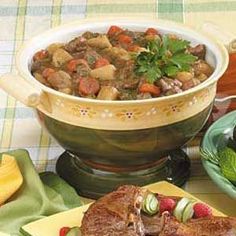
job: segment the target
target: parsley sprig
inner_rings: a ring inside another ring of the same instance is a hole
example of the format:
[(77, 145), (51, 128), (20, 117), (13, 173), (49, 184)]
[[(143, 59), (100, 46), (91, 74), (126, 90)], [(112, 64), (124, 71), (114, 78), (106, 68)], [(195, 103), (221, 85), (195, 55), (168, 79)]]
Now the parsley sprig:
[(136, 62), (136, 66), (135, 71), (137, 75), (146, 75), (148, 82), (152, 83), (159, 79), (163, 76), (174, 76), (177, 72), (182, 71), (189, 71), (192, 64), (196, 61), (196, 57), (188, 53), (186, 49), (190, 46), (190, 42), (185, 40), (179, 39), (173, 39), (166, 35), (162, 36), (162, 40), (158, 39), (151, 41), (147, 44), (147, 50), (142, 52), (138, 54), (135, 60)]

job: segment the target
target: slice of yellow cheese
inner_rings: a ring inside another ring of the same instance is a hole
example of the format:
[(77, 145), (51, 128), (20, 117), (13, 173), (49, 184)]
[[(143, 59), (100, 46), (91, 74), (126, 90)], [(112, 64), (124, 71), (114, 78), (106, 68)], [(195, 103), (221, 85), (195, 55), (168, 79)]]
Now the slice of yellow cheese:
[(4, 203), (6, 201), (19, 189), (23, 182), (23, 178), (19, 168), (17, 162), (14, 157), (6, 154), (2, 154), (2, 160), (0, 163), (0, 205)]

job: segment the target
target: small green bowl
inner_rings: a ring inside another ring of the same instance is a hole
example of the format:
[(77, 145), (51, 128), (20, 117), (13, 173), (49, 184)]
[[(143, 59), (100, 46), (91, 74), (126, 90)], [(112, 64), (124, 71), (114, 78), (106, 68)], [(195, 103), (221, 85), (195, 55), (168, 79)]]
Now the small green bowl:
[[(227, 140), (233, 136), (233, 130), (236, 125), (236, 110), (225, 115), (211, 125), (205, 134), (201, 143), (201, 149), (203, 152), (207, 152), (213, 154), (213, 155), (217, 154), (217, 151), (227, 145)], [(202, 154), (202, 162), (205, 169), (210, 177), (216, 184), (221, 190), (231, 197), (231, 198), (236, 199), (236, 186), (232, 184), (229, 180), (225, 178), (221, 172), (219, 167), (211, 162), (205, 159), (204, 158)]]

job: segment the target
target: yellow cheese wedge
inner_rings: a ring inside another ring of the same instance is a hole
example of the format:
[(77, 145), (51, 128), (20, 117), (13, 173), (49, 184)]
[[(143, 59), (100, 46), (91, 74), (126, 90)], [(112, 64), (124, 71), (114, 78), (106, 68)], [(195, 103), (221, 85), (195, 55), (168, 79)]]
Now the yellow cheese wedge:
[(20, 170), (14, 157), (6, 154), (2, 154), (2, 160), (0, 163), (0, 190), (1, 188), (0, 195), (0, 205), (2, 204), (12, 196), (19, 188), (22, 184), (23, 182), (23, 178), (21, 174)]

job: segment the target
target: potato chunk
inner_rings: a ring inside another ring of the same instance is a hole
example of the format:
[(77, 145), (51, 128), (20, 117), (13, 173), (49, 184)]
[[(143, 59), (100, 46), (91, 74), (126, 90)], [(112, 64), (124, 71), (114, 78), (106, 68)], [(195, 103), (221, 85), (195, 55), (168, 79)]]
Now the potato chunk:
[(119, 92), (115, 87), (111, 86), (105, 86), (101, 87), (101, 88), (97, 97), (97, 99), (104, 100), (116, 100), (118, 96)]
[(49, 53), (50, 55), (54, 55), (52, 54), (58, 49), (63, 47), (65, 45), (62, 43), (53, 43), (51, 44), (47, 47), (48, 54)]
[(175, 77), (177, 80), (183, 83), (184, 83), (192, 79), (193, 79), (193, 74), (190, 72), (184, 71), (180, 71), (182, 72), (177, 72), (176, 76)]
[(116, 69), (115, 66), (110, 64), (111, 65), (107, 65), (93, 70), (91, 70), (90, 75), (95, 78), (97, 78), (101, 80), (114, 80), (115, 78), (115, 73)]
[(112, 46), (109, 40), (106, 35), (99, 35), (98, 37), (89, 39), (87, 42), (89, 46), (98, 48), (102, 49), (112, 47)]
[(108, 48), (103, 50), (104, 54), (106, 54), (112, 58), (112, 59), (116, 59), (118, 58), (124, 60), (130, 60), (131, 58), (130, 54), (125, 49), (116, 47), (110, 47), (112, 48)]
[(74, 58), (68, 53), (68, 52), (63, 49), (60, 48), (56, 50), (53, 54), (52, 58), (52, 62), (55, 67), (59, 67), (61, 66), (70, 60)]

